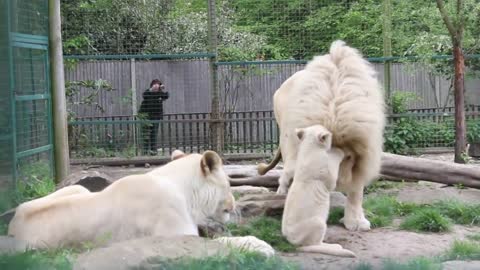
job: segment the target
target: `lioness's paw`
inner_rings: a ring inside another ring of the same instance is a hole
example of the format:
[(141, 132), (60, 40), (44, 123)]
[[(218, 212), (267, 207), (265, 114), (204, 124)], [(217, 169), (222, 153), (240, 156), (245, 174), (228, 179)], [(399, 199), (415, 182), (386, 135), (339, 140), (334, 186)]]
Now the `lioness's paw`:
[(345, 218), (345, 217), (341, 219), (340, 222), (344, 224), (347, 229), (351, 231), (367, 231), (371, 229), (371, 225), (369, 221), (365, 218)]

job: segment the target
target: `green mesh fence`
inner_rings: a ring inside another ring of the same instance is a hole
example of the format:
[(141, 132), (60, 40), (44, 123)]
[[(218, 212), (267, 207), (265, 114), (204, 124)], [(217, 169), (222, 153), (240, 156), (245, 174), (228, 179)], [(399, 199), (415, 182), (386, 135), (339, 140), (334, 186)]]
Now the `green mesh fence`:
[[(386, 131), (386, 149), (395, 152), (403, 152), (418, 148), (451, 147), (453, 142), (453, 114), (451, 41), (435, 2), (425, 0), (403, 1), (264, 0), (216, 0), (214, 6), (212, 0), (137, 1), (113, 0), (96, 3), (63, 0), (62, 4), (64, 51), (67, 56), (66, 85), (77, 89), (71, 95), (69, 135), (72, 158), (121, 157), (134, 157), (150, 155), (151, 151), (143, 151), (145, 131), (144, 119), (139, 118), (138, 111), (144, 99), (142, 95), (151, 80), (157, 77), (162, 80), (171, 95), (164, 103), (164, 118), (148, 122), (155, 130), (157, 154), (166, 155), (175, 148), (193, 151), (211, 148), (211, 127), (220, 123), (223, 130), (220, 143), (225, 154), (271, 154), (278, 142), (278, 133), (272, 110), (272, 97), (275, 90), (296, 71), (301, 70), (314, 55), (326, 53), (332, 41), (340, 39), (357, 48), (372, 62), (385, 89), (385, 95), (390, 107), (389, 125)], [(478, 30), (480, 3), (470, 0), (466, 2), (466, 17), (464, 46), (467, 54), (466, 99), (469, 116), (469, 129), (474, 131), (477, 124), (477, 108), (480, 103)], [(214, 95), (213, 89), (218, 89), (221, 119), (212, 119), (211, 106)], [(213, 25), (217, 35), (209, 35), (208, 25)], [(453, 1), (448, 1), (446, 8), (454, 11)], [(212, 51), (208, 43), (216, 39), (217, 43)], [(212, 58), (216, 61), (213, 70), (208, 64)], [(209, 3), (216, 8), (213, 12), (207, 12)], [(475, 134), (469, 134), (469, 141), (474, 140)], [(207, 50), (217, 54), (206, 54)]]
[(2, 17), (0, 26), (1, 40), (0, 38), (1, 54), (2, 75), (1, 82), (2, 94), (0, 98), (0, 119), (2, 127), (0, 134), (0, 143), (2, 148), (0, 152), (1, 182), (4, 187), (16, 184), (17, 187), (33, 184), (51, 179), (54, 175), (51, 114), (52, 112), (50, 90), (48, 44), (48, 0), (20, 0), (15, 0), (2, 1), (1, 7)]

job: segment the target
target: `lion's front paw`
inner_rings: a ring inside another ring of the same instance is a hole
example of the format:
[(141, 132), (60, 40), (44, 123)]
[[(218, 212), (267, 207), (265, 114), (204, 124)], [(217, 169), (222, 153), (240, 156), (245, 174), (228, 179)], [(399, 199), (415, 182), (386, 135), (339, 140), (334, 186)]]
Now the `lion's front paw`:
[(341, 219), (340, 222), (342, 222), (348, 230), (353, 231), (366, 231), (370, 230), (371, 226), (371, 223), (365, 218), (364, 217), (360, 218), (345, 218), (345, 217)]
[(279, 195), (286, 195), (288, 191), (288, 188), (286, 186), (280, 185), (278, 188), (276, 193)]

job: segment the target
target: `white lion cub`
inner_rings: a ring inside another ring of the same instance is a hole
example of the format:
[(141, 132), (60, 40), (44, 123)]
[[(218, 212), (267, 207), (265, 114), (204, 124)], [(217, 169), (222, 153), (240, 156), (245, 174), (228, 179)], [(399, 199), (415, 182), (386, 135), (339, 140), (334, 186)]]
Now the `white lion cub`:
[(328, 244), (323, 242), (327, 227), (326, 222), (329, 214), (330, 198), (330, 192), (335, 189), (339, 170), (339, 166), (344, 157), (344, 152), (340, 149), (331, 147), (332, 139), (332, 134), (321, 125), (315, 125), (305, 128), (300, 128), (295, 130), (297, 136), (300, 142), (297, 161), (294, 176), (294, 180), (290, 188), (286, 199), (282, 222), (282, 233), (290, 243), (300, 246), (297, 250), (307, 252), (313, 252), (346, 257), (356, 257), (352, 251), (345, 249), (340, 244)]

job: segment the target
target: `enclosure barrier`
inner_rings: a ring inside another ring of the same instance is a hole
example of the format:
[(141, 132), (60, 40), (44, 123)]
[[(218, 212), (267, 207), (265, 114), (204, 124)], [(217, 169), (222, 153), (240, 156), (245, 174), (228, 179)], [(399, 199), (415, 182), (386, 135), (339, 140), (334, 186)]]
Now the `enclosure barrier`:
[[(142, 150), (142, 137), (141, 126), (153, 122), (159, 122), (158, 144), (156, 156), (168, 157), (173, 150), (178, 149), (188, 152), (200, 152), (211, 148), (209, 137), (209, 126), (213, 121), (208, 113), (192, 113), (188, 114), (166, 114), (163, 120), (155, 121), (142, 120), (132, 116), (94, 117), (79, 118), (69, 124), (70, 155), (72, 159), (129, 158), (145, 156), (150, 154)], [(385, 149), (394, 152), (430, 148), (448, 148), (453, 146), (454, 140), (454, 109), (449, 107), (444, 109), (430, 109), (412, 110), (402, 114), (388, 115), (388, 123), (385, 133)], [(257, 156), (269, 156), (273, 154), (278, 145), (279, 137), (278, 127), (272, 111), (258, 111), (254, 112), (240, 112), (224, 113), (222, 122), (224, 126), (224, 149), (223, 154), (233, 155), (258, 154)], [(479, 116), (480, 106), (469, 106), (467, 110), (468, 135), (469, 141), (480, 140), (480, 125)]]

